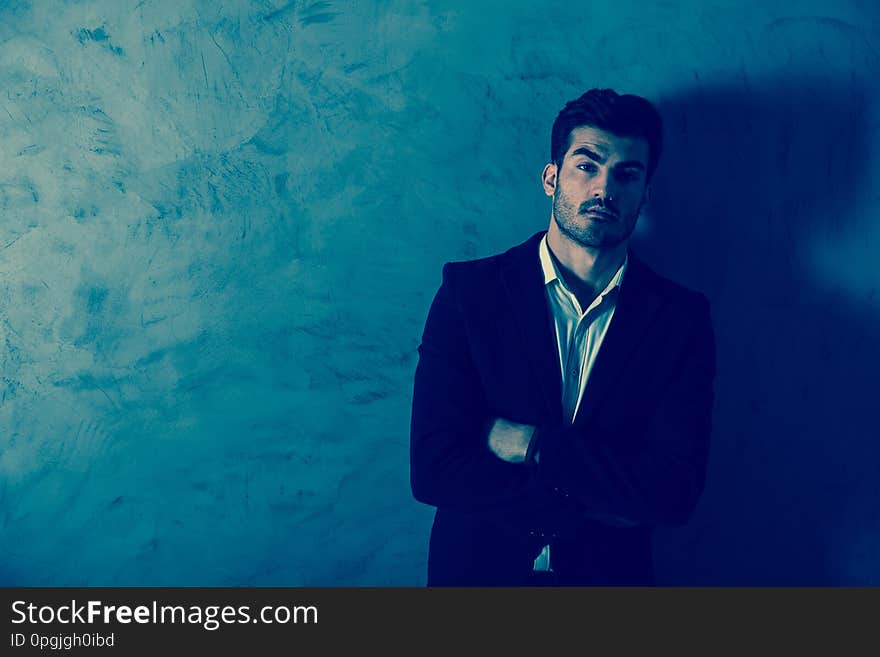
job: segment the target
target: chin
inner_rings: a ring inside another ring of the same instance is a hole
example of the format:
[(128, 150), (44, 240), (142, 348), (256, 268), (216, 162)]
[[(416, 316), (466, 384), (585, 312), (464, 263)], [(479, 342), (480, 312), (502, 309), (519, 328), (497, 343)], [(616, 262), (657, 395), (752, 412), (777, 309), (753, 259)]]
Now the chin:
[(570, 237), (583, 246), (594, 247), (592, 248), (612, 245), (618, 241), (600, 225), (591, 223), (586, 226), (569, 233)]

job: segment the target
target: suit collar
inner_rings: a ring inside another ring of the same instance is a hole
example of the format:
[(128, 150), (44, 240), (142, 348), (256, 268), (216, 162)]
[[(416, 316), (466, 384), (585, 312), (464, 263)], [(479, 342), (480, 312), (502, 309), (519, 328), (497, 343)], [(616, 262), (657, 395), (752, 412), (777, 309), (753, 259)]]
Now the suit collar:
[[(502, 257), (501, 276), (508, 300), (522, 339), (522, 348), (538, 382), (549, 414), (554, 423), (562, 421), (561, 382), (555, 332), (546, 299), (544, 277), (538, 253), (539, 244), (546, 231), (542, 231), (535, 234), (523, 243), (508, 250)], [(662, 303), (662, 298), (657, 291), (656, 275), (629, 251), (625, 283), (621, 286), (614, 315), (593, 368), (577, 415), (576, 424), (589, 420), (600, 407), (603, 397), (623, 370), (647, 331)]]
[(549, 417), (556, 423), (562, 420), (561, 387), (555, 332), (546, 302), (544, 277), (539, 258), (538, 247), (545, 231), (535, 234), (522, 244), (512, 248), (502, 256), (501, 278), (508, 297), (509, 304), (522, 338), (521, 349), (529, 363), (541, 390)]
[(656, 275), (630, 252), (625, 284), (621, 286), (615, 310), (587, 383), (575, 423), (588, 422), (600, 408), (605, 395), (624, 371), (650, 328), (662, 304), (662, 298), (656, 286)]

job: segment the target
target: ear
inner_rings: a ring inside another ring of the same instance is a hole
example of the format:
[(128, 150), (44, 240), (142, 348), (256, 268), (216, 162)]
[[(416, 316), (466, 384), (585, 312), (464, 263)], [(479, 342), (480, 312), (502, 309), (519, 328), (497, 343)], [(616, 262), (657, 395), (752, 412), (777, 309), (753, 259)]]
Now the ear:
[(542, 174), (542, 182), (545, 193), (548, 196), (552, 196), (555, 192), (557, 184), (557, 177), (558, 169), (556, 163), (548, 163), (544, 168)]

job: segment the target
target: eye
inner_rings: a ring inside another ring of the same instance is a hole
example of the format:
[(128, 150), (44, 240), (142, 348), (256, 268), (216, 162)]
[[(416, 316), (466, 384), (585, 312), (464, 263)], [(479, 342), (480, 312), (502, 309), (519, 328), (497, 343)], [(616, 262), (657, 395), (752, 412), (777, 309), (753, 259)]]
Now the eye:
[(641, 177), (641, 172), (636, 169), (627, 169), (629, 170), (618, 171), (615, 176), (620, 180), (624, 182), (633, 182), (638, 181)]
[(583, 171), (588, 172), (595, 172), (597, 169), (596, 165), (590, 162), (583, 162), (576, 165), (577, 168)]

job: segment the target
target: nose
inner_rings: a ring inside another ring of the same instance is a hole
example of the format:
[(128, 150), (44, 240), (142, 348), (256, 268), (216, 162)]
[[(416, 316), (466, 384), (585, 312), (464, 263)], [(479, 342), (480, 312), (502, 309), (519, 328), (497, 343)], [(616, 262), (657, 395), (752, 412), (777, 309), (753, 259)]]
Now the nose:
[(594, 185), (593, 194), (594, 198), (601, 200), (606, 204), (612, 197), (612, 183), (609, 174), (603, 171), (594, 179)]

